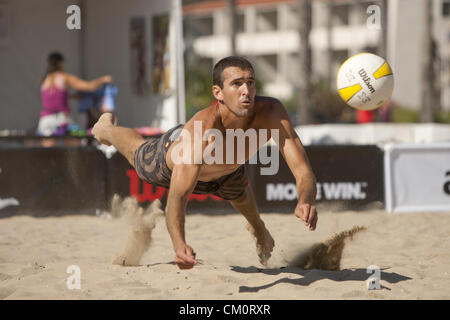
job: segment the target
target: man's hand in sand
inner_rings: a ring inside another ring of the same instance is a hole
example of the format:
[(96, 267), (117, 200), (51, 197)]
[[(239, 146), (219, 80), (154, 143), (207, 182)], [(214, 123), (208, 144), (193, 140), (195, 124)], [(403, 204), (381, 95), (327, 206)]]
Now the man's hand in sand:
[(107, 136), (107, 130), (108, 128), (117, 124), (117, 118), (111, 113), (103, 113), (100, 117), (96, 124), (94, 126), (92, 130), (92, 133), (95, 139), (96, 139), (101, 143), (110, 146), (111, 144)]
[(185, 244), (181, 246), (175, 250), (176, 255), (175, 259), (175, 263), (177, 264), (180, 269), (191, 269), (196, 263), (195, 257), (196, 255), (192, 248), (189, 245)]
[(304, 221), (307, 227), (312, 231), (316, 229), (316, 225), (318, 220), (318, 216), (317, 211), (314, 205), (312, 205), (305, 203), (298, 203), (294, 214), (299, 218)]

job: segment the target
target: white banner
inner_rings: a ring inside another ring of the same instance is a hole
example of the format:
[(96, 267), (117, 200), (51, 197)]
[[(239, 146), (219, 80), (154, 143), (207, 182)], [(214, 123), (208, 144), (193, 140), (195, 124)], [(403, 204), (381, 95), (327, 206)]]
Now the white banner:
[(439, 144), (394, 144), (386, 145), (384, 158), (385, 168), (385, 191), (386, 209), (390, 212), (438, 211), (450, 211), (450, 143), (441, 143)]
[(386, 145), (390, 143), (404, 144), (411, 143), (445, 143), (450, 142), (450, 124), (423, 123), (419, 124), (404, 123), (369, 123), (367, 124), (329, 124), (300, 126), (296, 127), (296, 131), (304, 145), (318, 145), (351, 144), (370, 145), (368, 144)]

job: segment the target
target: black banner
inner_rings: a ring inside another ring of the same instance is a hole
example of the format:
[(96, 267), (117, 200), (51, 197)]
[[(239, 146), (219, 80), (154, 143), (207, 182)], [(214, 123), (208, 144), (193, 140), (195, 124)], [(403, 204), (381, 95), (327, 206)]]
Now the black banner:
[(448, 310), (449, 300), (378, 300), (374, 299), (368, 300), (343, 300), (338, 296), (339, 300), (314, 300), (310, 297), (292, 297), (292, 300), (259, 300), (255, 299), (249, 300), (191, 300), (164, 300), (160, 299), (150, 300), (63, 300), (5, 300), (0, 302), (3, 311), (26, 316), (31, 309), (40, 313), (45, 313), (51, 310), (59, 314), (70, 310), (71, 315), (78, 317), (85, 316), (87, 307), (91, 316), (98, 317), (104, 317), (109, 314), (118, 317), (138, 316), (150, 310), (154, 313), (160, 314), (168, 319), (185, 320), (196, 319), (200, 320), (205, 319), (257, 319), (262, 320), (290, 318), (301, 310), (322, 310), (326, 309), (333, 310), (333, 314), (339, 317), (348, 317), (348, 310), (384, 310), (388, 309), (390, 314), (399, 317), (411, 317), (425, 310), (433, 310), (444, 313)]
[(46, 148), (34, 147), (30, 148), (19, 147), (15, 148), (0, 148), (0, 217), (18, 214), (26, 214), (38, 216), (73, 214), (95, 214), (95, 210), (105, 207), (106, 172), (106, 163), (104, 155), (99, 151), (92, 147), (68, 148), (64, 147)]
[[(316, 203), (321, 204), (326, 204), (338, 209), (357, 209), (376, 201), (384, 202), (383, 151), (375, 145), (359, 146), (351, 145), (337, 146), (307, 146), (305, 149), (317, 180), (317, 194)], [(277, 175), (260, 175), (260, 168), (268, 166), (254, 165), (254, 184), (257, 200), (261, 211), (293, 211), (297, 202), (297, 192), (295, 179), (283, 157), (280, 155), (279, 169)]]
[[(114, 194), (118, 194), (122, 197), (132, 196), (136, 198), (140, 204), (144, 206), (156, 199), (160, 199), (164, 208), (166, 204), (168, 193), (168, 189), (150, 184), (141, 180), (134, 169), (122, 155), (116, 152), (107, 162), (108, 172), (107, 195), (107, 199), (111, 200)], [(203, 212), (228, 213), (234, 210), (229, 202), (211, 194), (203, 195), (192, 194), (189, 198), (187, 212)]]
[[(0, 152), (0, 217), (18, 214), (26, 214), (40, 216), (70, 214), (95, 214), (97, 209), (109, 210), (112, 197), (116, 193), (123, 197), (130, 196), (136, 197), (140, 204), (145, 206), (156, 199), (161, 199), (165, 207), (168, 191), (164, 188), (154, 186), (140, 180), (132, 167), (122, 155), (116, 153), (108, 160), (102, 152), (93, 147), (65, 148), (66, 147), (46, 148), (1, 147)], [(384, 202), (383, 159), (383, 151), (375, 146), (310, 146), (305, 148), (317, 179), (317, 203), (329, 204), (338, 209), (357, 209), (375, 201)], [(297, 201), (297, 192), (294, 177), (280, 154), (278, 172), (273, 175), (261, 175), (261, 169), (268, 166), (257, 164), (246, 164), (250, 178), (250, 183), (255, 192), (260, 212), (293, 212)], [(228, 202), (213, 195), (193, 195), (189, 199), (188, 212), (211, 213), (229, 213), (235, 211)]]

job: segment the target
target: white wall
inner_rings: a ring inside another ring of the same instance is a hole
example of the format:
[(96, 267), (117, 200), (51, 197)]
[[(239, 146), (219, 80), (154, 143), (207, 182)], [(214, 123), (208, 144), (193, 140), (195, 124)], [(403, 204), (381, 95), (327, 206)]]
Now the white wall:
[(66, 57), (66, 70), (75, 74), (79, 73), (80, 67), (79, 40), (80, 41), (79, 33), (67, 30), (66, 25), (66, 8), (71, 4), (77, 4), (78, 0), (10, 0), (0, 1), (0, 5), (7, 7), (9, 22), (9, 32), (8, 43), (0, 48), (0, 129), (31, 129), (37, 125), (41, 108), (39, 82), (46, 70), (46, 60), (48, 53), (54, 50), (60, 51)]
[(395, 82), (395, 86), (392, 99), (396, 102), (418, 110), (422, 103), (421, 99), (422, 95), (421, 86), (421, 54), (423, 45), (422, 38), (424, 35), (424, 14), (423, 16), (425, 2), (421, 0), (397, 0), (398, 5), (395, 17), (395, 22), (391, 21), (389, 34), (390, 40), (389, 45), (395, 48), (390, 59), (394, 74)]
[[(120, 124), (131, 127), (150, 126), (159, 126), (162, 121), (155, 121), (159, 112), (167, 118), (173, 116), (176, 120), (176, 112), (165, 112), (169, 109), (175, 108), (173, 101), (160, 96), (150, 94), (152, 54), (152, 15), (170, 11), (171, 1), (163, 0), (0, 0), (0, 5), (6, 5), (10, 18), (10, 32), (8, 45), (0, 47), (0, 129), (24, 129), (31, 130), (37, 126), (41, 105), (39, 87), (39, 81), (45, 71), (47, 54), (56, 49), (66, 57), (66, 71), (90, 80), (105, 74), (112, 74), (119, 91), (116, 102), (116, 108)], [(146, 18), (147, 76), (149, 86), (148, 93), (141, 97), (132, 92), (130, 76), (130, 66), (129, 23), (132, 16), (142, 16)], [(84, 5), (81, 20), (82, 31), (66, 29), (66, 8), (72, 4)], [(77, 100), (70, 101), (73, 117), (84, 128), (84, 116), (77, 113)], [(175, 121), (163, 121), (166, 125)]]
[(142, 96), (137, 96), (132, 90), (130, 68), (130, 40), (129, 28), (130, 18), (136, 16), (143, 16), (146, 20), (146, 47), (147, 57), (146, 61), (147, 73), (147, 78), (150, 86), (152, 56), (151, 46), (152, 36), (151, 15), (159, 14), (170, 11), (170, 1), (166, 0), (88, 0), (86, 8), (87, 16), (85, 22), (85, 69), (87, 78), (94, 78), (106, 74), (112, 75), (119, 90), (116, 101), (116, 109), (120, 125), (136, 127), (145, 126), (158, 126), (160, 122), (156, 121), (157, 113), (161, 113), (164, 101), (162, 96), (150, 94), (150, 87), (148, 89), (148, 93)]
[[(425, 37), (425, 1), (419, 0), (390, 0), (388, 42), (388, 59), (393, 69), (395, 81), (395, 86), (392, 99), (396, 102), (403, 105), (414, 109), (419, 110), (422, 104), (422, 87), (421, 83), (422, 69), (422, 57), (423, 37)], [(449, 47), (448, 37), (450, 30), (450, 19), (442, 20), (441, 11), (441, 1), (434, 0), (434, 15), (435, 24), (434, 28), (435, 38), (438, 42), (441, 57), (444, 61), (448, 59), (450, 45)], [(444, 75), (442, 87), (442, 110), (450, 110), (450, 99), (448, 98), (449, 92), (447, 79)]]
[(450, 17), (442, 17), (442, 1), (434, 0), (434, 12), (435, 16), (434, 25), (434, 31), (436, 39), (439, 44), (439, 49), (441, 60), (441, 73), (442, 77), (441, 90), (441, 106), (443, 110), (450, 111)]

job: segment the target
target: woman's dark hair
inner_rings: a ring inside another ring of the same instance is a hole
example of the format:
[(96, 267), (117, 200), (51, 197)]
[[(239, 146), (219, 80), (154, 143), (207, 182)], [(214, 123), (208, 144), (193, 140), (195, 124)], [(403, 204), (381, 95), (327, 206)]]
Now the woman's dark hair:
[(221, 88), (223, 88), (223, 72), (226, 68), (231, 67), (238, 67), (244, 70), (250, 70), (254, 76), (254, 71), (253, 67), (250, 62), (246, 59), (242, 57), (236, 56), (230, 56), (220, 60), (220, 61), (216, 63), (213, 69), (213, 85), (217, 85)]
[(58, 52), (53, 52), (49, 54), (47, 61), (48, 62), (47, 69), (47, 74), (50, 74), (57, 71), (62, 71), (63, 67), (64, 58), (63, 55)]

